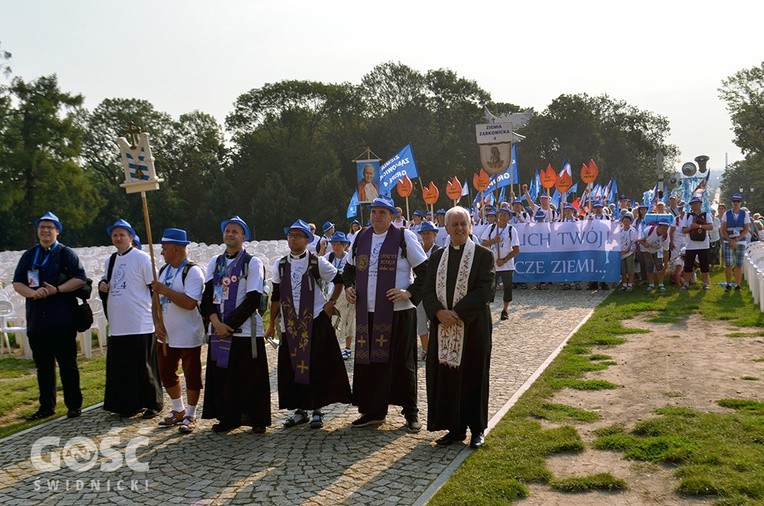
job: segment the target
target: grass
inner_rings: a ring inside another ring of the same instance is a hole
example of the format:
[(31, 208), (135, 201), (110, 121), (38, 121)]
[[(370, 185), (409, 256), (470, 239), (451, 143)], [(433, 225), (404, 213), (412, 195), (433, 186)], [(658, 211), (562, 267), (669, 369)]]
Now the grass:
[[(676, 323), (698, 313), (708, 320), (723, 320), (733, 327), (760, 327), (764, 332), (764, 317), (754, 305), (750, 293), (694, 290), (684, 293), (671, 289), (664, 294), (633, 292), (611, 294), (571, 339), (552, 363), (488, 435), (486, 445), (479, 451), (472, 453), (428, 503), (432, 505), (508, 503), (528, 496), (528, 484), (547, 484), (556, 490), (570, 492), (593, 490), (621, 491), (629, 484), (608, 474), (565, 478), (556, 478), (546, 465), (546, 457), (565, 452), (582, 452), (585, 446), (575, 427), (599, 419), (598, 414), (580, 408), (554, 403), (552, 399), (562, 388), (619, 388), (608, 381), (584, 379), (587, 373), (603, 370), (613, 364), (607, 350), (625, 342), (628, 336), (648, 331), (623, 327), (622, 322), (649, 311), (652, 321)], [(764, 497), (764, 403), (742, 399), (719, 400), (719, 405), (735, 410), (730, 413), (701, 413), (682, 407), (665, 408), (658, 411), (655, 417), (641, 422), (630, 432), (621, 424), (595, 430), (598, 448), (627, 453), (628, 458), (673, 464), (680, 483), (678, 494), (713, 498), (717, 504), (760, 504)], [(559, 427), (542, 427), (539, 418), (551, 423), (565, 424)], [(712, 280), (721, 282), (723, 274), (715, 273)], [(675, 397), (674, 392), (667, 392), (667, 397)]]
[[(45, 420), (32, 422), (26, 421), (25, 417), (36, 411), (38, 407), (38, 392), (34, 362), (28, 359), (7, 357), (0, 360), (0, 383), (3, 393), (0, 397), (0, 438), (7, 436), (44, 422)], [(80, 357), (78, 361), (80, 372), (80, 380), (83, 397), (83, 406), (93, 405), (103, 401), (105, 381), (105, 357), (95, 355), (89, 359)], [(63, 394), (60, 382), (60, 377), (56, 376), (58, 387), (56, 416), (66, 415), (66, 408), (63, 402)]]

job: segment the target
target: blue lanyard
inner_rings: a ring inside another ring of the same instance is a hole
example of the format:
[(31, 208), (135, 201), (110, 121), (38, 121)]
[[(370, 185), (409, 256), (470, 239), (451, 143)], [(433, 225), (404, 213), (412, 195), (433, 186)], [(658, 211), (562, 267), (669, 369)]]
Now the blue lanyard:
[[(48, 254), (39, 266), (39, 268), (43, 268), (46, 264), (59, 244), (57, 241), (56, 241), (49, 251)], [(43, 247), (41, 246), (35, 250), (35, 256), (33, 262), (33, 268), (37, 268), (38, 266), (37, 262), (39, 254)]]
[(173, 283), (174, 279), (178, 272), (180, 272), (183, 267), (188, 261), (186, 258), (178, 267), (174, 274), (170, 278), (170, 275), (172, 270), (172, 266), (168, 264), (166, 271), (165, 276), (164, 284), (170, 288)]
[(232, 262), (226, 267), (226, 258), (224, 253), (217, 267), (221, 282), (227, 271), (229, 274), (233, 269), (235, 265), (238, 261), (241, 255), (242, 255), (244, 251), (242, 248), (232, 260)]

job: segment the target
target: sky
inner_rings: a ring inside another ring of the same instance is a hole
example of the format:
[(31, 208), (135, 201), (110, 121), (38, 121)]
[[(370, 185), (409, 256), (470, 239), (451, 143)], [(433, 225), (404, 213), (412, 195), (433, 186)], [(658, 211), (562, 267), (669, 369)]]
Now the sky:
[(0, 0), (0, 49), (12, 52), (12, 74), (28, 80), (55, 73), (63, 91), (84, 94), (86, 107), (91, 109), (107, 98), (141, 98), (175, 117), (194, 110), (210, 113), (222, 124), (238, 96), (254, 88), (287, 79), (356, 84), (377, 64), (397, 61), (420, 71), (445, 68), (475, 82), (498, 102), (508, 102), (541, 113), (560, 94), (604, 95), (668, 118), (671, 131), (667, 141), (677, 145), (682, 154), (674, 169), (702, 154), (709, 155), (708, 168), (716, 170), (743, 157), (732, 141), (731, 120), (718, 91), (724, 79), (764, 61), (764, 45), (760, 24), (764, 14), (764, 3), (730, 0), (724, 2), (654, 1), (630, 2), (580, 1), (478, 2), (390, 0), (384, 2), (276, 0), (132, 0), (126, 3), (109, 0)]

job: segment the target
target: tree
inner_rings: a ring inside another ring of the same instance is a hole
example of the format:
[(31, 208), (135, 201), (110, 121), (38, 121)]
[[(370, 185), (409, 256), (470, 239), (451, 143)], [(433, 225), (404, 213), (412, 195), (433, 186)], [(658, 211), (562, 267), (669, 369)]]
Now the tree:
[(0, 248), (21, 248), (37, 241), (32, 225), (33, 220), (49, 210), (57, 214), (66, 225), (68, 243), (77, 244), (82, 240), (84, 229), (105, 202), (93, 188), (92, 182), (79, 165), (82, 132), (74, 122), (74, 112), (82, 103), (84, 97), (63, 92), (59, 88), (56, 76), (50, 75), (27, 83), (21, 77), (13, 79), (8, 90), (12, 102), (6, 113), (6, 121), (2, 128), (0, 159), (0, 221), (4, 230), (0, 231)]
[[(723, 86), (719, 89), (721, 98), (727, 102), (727, 108), (731, 115), (735, 137), (735, 143), (742, 151), (745, 156), (752, 155), (764, 155), (764, 61), (758, 66), (742, 70), (722, 82)], [(750, 168), (756, 170), (761, 170), (761, 164)]]

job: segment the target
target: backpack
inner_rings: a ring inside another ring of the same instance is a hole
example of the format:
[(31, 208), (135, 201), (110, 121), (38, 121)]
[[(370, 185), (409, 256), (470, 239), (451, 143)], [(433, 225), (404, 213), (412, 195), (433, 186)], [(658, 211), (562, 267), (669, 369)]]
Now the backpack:
[[(689, 232), (690, 239), (694, 241), (704, 241), (706, 238), (707, 231), (703, 229), (695, 229)], [(701, 225), (707, 224), (706, 219), (706, 213), (702, 212), (699, 216), (692, 215), (693, 217), (693, 223)]]
[[(508, 224), (509, 230), (508, 232), (510, 243), (512, 239), (512, 226)], [(489, 232), (489, 236), (492, 234), (495, 229), (497, 225), (495, 223), (493, 224), (492, 224)]]
[[(309, 266), (308, 268), (311, 273), (312, 277), (316, 280), (317, 284), (322, 282), (318, 265), (318, 257), (309, 252)], [(279, 278), (283, 279), (284, 270), (287, 262), (287, 256), (283, 256), (279, 261), (278, 268), (279, 274)]]
[[(198, 264), (192, 261), (188, 261), (183, 267), (181, 274), (181, 280), (183, 285), (185, 285), (185, 281), (187, 277), (189, 270)], [(166, 268), (167, 268), (168, 264), (164, 264), (158, 271), (157, 279), (159, 279)], [(204, 329), (207, 329), (209, 324), (209, 319), (202, 315)], [(201, 307), (200, 300), (197, 304), (197, 310), (201, 313), (202, 312)], [(110, 260), (110, 268), (113, 268), (113, 264)], [(108, 274), (111, 275), (111, 269)]]

